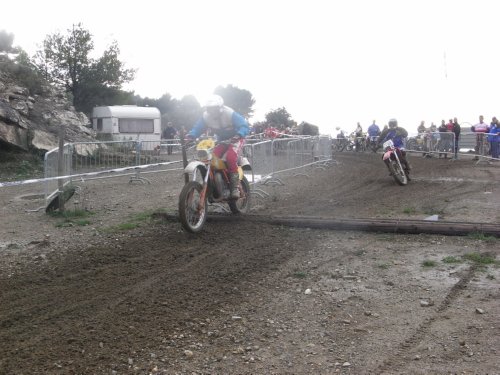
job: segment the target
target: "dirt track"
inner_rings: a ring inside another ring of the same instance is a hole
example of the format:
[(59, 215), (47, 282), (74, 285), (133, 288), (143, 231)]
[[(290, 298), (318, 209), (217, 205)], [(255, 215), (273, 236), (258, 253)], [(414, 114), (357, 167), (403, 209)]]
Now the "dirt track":
[[(498, 240), (481, 237), (449, 237), (430, 235), (399, 235), (301, 229), (250, 222), (243, 225), (209, 222), (202, 235), (189, 235), (181, 230), (179, 223), (162, 220), (160, 214), (131, 230), (121, 230), (115, 225), (129, 221), (130, 214), (163, 208), (173, 214), (182, 179), (178, 176), (151, 175), (152, 185), (130, 185), (121, 180), (85, 182), (80, 203), (94, 212), (89, 226), (56, 228), (57, 220), (40, 213), (25, 213), (26, 202), (13, 197), (21, 191), (3, 194), (0, 264), (0, 373), (95, 374), (152, 373), (311, 374), (438, 373), (497, 374), (500, 345), (500, 270), (498, 265), (473, 262), (499, 256)], [(435, 213), (446, 220), (500, 223), (500, 168), (473, 164), (470, 160), (453, 161), (411, 157), (413, 181), (406, 187), (397, 186), (374, 154), (338, 154), (336, 163), (309, 171), (309, 176), (281, 176), (286, 185), (259, 185), (270, 197), (254, 199), (255, 215), (299, 215), (344, 218), (424, 218)]]

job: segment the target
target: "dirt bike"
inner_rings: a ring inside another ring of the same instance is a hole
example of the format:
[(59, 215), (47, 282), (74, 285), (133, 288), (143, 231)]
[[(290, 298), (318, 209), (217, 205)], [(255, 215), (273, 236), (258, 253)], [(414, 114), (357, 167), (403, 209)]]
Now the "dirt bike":
[(398, 149), (394, 144), (392, 140), (389, 139), (383, 143), (383, 148), (384, 152), (383, 159), (384, 161), (388, 160), (389, 162), (388, 166), (391, 174), (395, 180), (399, 185), (407, 185), (408, 181), (409, 181), (408, 176), (402, 164), (399, 156), (397, 151)]
[[(239, 199), (230, 198), (230, 179), (225, 160), (213, 154), (215, 143), (213, 139), (206, 139), (199, 142), (196, 146), (196, 159), (188, 163), (183, 171), (190, 176), (190, 181), (183, 187), (179, 196), (179, 217), (183, 228), (192, 233), (200, 232), (206, 221), (209, 203), (220, 203), (227, 204), (232, 214), (246, 213), (250, 206), (250, 185), (242, 170), (252, 170), (247, 158), (239, 157), (238, 164), (239, 184), (238, 188), (240, 195)], [(243, 147), (243, 141), (237, 143), (237, 154), (240, 155)], [(222, 142), (229, 147), (233, 147), (230, 141)], [(198, 181), (201, 176), (202, 182)]]

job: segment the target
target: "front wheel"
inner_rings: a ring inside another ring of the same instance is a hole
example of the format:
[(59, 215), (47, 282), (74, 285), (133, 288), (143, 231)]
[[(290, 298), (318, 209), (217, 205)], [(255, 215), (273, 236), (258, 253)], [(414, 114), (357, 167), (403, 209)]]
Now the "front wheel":
[(244, 175), (239, 184), (240, 198), (236, 200), (232, 200), (228, 202), (230, 209), (233, 214), (246, 213), (250, 210), (250, 198), (251, 196), (250, 185), (246, 177)]
[(402, 186), (407, 185), (408, 181), (407, 177), (405, 172), (398, 162), (395, 160), (390, 160), (389, 167), (391, 173), (393, 177), (398, 184)]
[(186, 184), (181, 191), (179, 198), (179, 217), (183, 228), (192, 233), (196, 233), (200, 231), (204, 225), (207, 215), (207, 207), (206, 196), (204, 196), (203, 201), (201, 197), (202, 195), (203, 187), (199, 182), (191, 181)]

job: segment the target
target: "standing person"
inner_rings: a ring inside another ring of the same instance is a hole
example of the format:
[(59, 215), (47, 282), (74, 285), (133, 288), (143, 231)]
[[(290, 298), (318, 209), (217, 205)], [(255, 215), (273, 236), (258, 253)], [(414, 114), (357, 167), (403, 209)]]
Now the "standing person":
[(482, 114), (479, 117), (479, 123), (471, 127), (471, 131), (475, 133), (476, 133), (475, 160), (478, 160), (480, 154), (482, 155), (484, 152), (484, 133), (488, 133), (489, 129), (488, 125), (484, 122), (484, 118)]
[(445, 120), (443, 119), (441, 122), (441, 124), (438, 129), (437, 129), (440, 134), (439, 133), (438, 149), (439, 153), (438, 154), (440, 159), (443, 154), (445, 159), (447, 158), (447, 152), (446, 154), (447, 146), (447, 134), (445, 134), (448, 130)]
[(243, 116), (232, 109), (224, 105), (223, 99), (218, 95), (213, 95), (204, 105), (205, 109), (202, 116), (196, 123), (193, 128), (188, 134), (186, 138), (191, 139), (198, 138), (205, 130), (213, 130), (219, 141), (230, 141), (230, 144), (224, 143), (219, 143), (214, 150), (214, 154), (221, 159), (225, 153), (227, 167), (230, 177), (231, 198), (238, 199), (240, 195), (238, 188), (239, 182), (238, 167), (237, 163), (238, 157), (236, 150), (240, 148), (244, 142), (244, 138), (249, 132), (249, 125), (247, 121)]
[[(408, 132), (403, 128), (399, 127), (396, 119), (389, 119), (389, 127), (384, 129), (380, 135), (378, 143), (381, 144), (386, 141), (390, 139), (392, 140), (404, 169), (409, 181), (410, 179), (409, 174), (411, 169), (410, 165), (406, 157), (406, 152), (404, 149), (404, 142), (407, 136), (408, 136)], [(389, 170), (389, 160), (383, 160)]]
[(355, 147), (358, 152), (361, 147), (361, 144), (363, 135), (363, 131), (362, 127), (358, 121), (355, 131)]
[(454, 148), (454, 158), (455, 160), (458, 159), (459, 141), (461, 130), (461, 128), (458, 122), (458, 121), (457, 117), (454, 117), (453, 122), (453, 132), (455, 137)]
[(425, 121), (422, 120), (420, 124), (417, 129), (417, 131), (420, 135), (420, 133), (425, 133), (426, 129), (425, 125)]
[(368, 146), (372, 148), (373, 152), (376, 152), (377, 139), (381, 132), (379, 126), (377, 125), (375, 120), (373, 120), (373, 123), (367, 128), (368, 136), (367, 140), (368, 142)]
[(500, 148), (500, 125), (497, 120), (494, 116), (488, 134), (488, 140), (490, 143), (491, 156), (496, 162), (499, 158)]
[(425, 122), (423, 119), (417, 129), (418, 134), (416, 140), (417, 138), (417, 144), (420, 144), (422, 148), (423, 152), (422, 156), (425, 157), (429, 154), (425, 151), (428, 151), (428, 146), (427, 137), (428, 139), (427, 133), (427, 129), (425, 126)]
[(177, 131), (173, 126), (172, 122), (169, 121), (163, 133), (163, 138), (167, 140), (167, 155), (171, 155), (173, 151), (173, 145), (175, 141), (174, 140), (177, 134)]

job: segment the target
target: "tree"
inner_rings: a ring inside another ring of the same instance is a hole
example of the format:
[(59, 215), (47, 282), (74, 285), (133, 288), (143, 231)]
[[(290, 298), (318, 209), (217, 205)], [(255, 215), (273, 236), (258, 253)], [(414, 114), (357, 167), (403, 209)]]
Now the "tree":
[(184, 127), (186, 131), (189, 131), (201, 115), (201, 107), (199, 103), (195, 97), (191, 95), (188, 95), (183, 97), (180, 101), (176, 101), (176, 105), (174, 109), (170, 112), (165, 120), (172, 121), (173, 125), (178, 129)]
[(64, 35), (57, 33), (47, 36), (43, 43), (43, 49), (38, 51), (34, 58), (35, 64), (41, 73), (52, 82), (65, 87), (68, 92), (72, 94), (74, 104), (76, 109), (84, 112), (89, 113), (95, 105), (108, 105), (132, 95), (121, 90), (121, 86), (125, 83), (133, 80), (135, 72), (133, 69), (125, 69), (124, 64), (118, 59), (119, 49), (116, 42), (112, 43), (99, 59), (90, 58), (90, 54), (94, 47), (91, 33), (78, 23)]
[(214, 90), (214, 94), (220, 95), (224, 99), (224, 103), (228, 106), (248, 119), (248, 118), (252, 117), (254, 111), (253, 107), (255, 103), (255, 100), (252, 95), (248, 90), (240, 89), (237, 86), (229, 85), (225, 87), (219, 86)]
[(12, 50), (12, 46), (14, 39), (14, 34), (10, 33), (9, 33), (5, 30), (0, 30), (0, 52), (9, 52)]
[(287, 127), (292, 127), (296, 125), (296, 123), (288, 112), (285, 107), (270, 111), (265, 115), (266, 123), (270, 126), (277, 127), (275, 128), (283, 129)]

